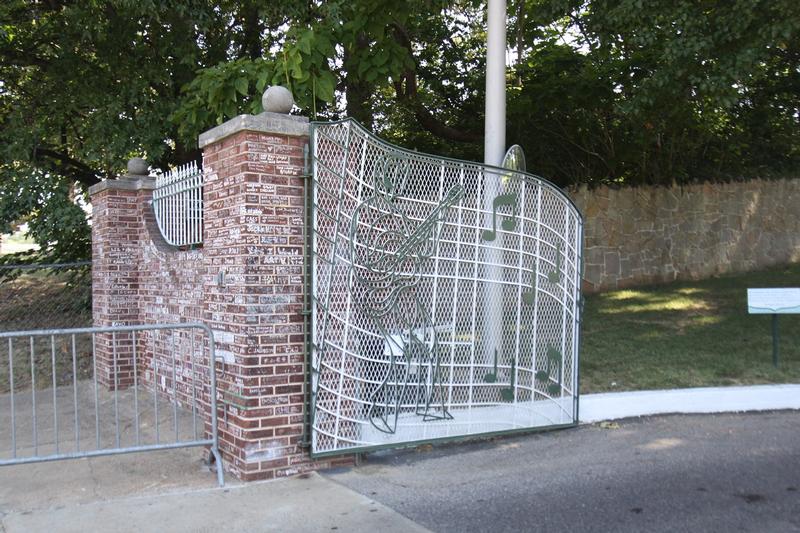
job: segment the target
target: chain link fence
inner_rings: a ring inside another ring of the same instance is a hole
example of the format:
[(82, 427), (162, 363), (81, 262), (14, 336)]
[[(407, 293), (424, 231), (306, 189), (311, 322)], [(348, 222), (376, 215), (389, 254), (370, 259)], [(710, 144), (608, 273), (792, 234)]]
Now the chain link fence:
[[(44, 329), (87, 327), (92, 325), (91, 261), (71, 263), (49, 264), (13, 264), (0, 266), (0, 333)], [(32, 346), (16, 346), (8, 352), (14, 364), (29, 364), (33, 370), (26, 375), (19, 375), (14, 382), (17, 390), (46, 387), (53, 383), (52, 376), (56, 376), (56, 386), (62, 386), (71, 381), (75, 372), (79, 380), (91, 377), (91, 346), (85, 338), (79, 339), (76, 348), (77, 358), (74, 370), (69, 353), (72, 347), (62, 341), (51, 348), (48, 343), (50, 339), (42, 337), (34, 340)], [(10, 391), (10, 362), (6, 361), (0, 368), (0, 396)], [(51, 358), (55, 361), (54, 368), (50, 368)], [(30, 349), (36, 355), (31, 358)]]
[(16, 264), (0, 266), (0, 332), (41, 329), (83, 327), (92, 326), (91, 261), (70, 263), (50, 264)]

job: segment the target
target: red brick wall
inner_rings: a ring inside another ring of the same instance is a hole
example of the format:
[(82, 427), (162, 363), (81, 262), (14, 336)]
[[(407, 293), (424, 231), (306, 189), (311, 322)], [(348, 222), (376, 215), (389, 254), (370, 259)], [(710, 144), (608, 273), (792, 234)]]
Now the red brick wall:
[[(227, 469), (244, 480), (267, 479), (340, 464), (352, 464), (352, 456), (312, 461), (303, 442), (306, 391), (304, 313), (304, 149), (309, 137), (240, 131), (204, 147), (204, 241), (201, 249), (181, 251), (169, 246), (160, 238), (149, 203), (150, 191), (105, 190), (93, 195), (95, 254), (95, 321), (107, 325), (120, 322), (146, 324), (203, 321), (214, 330), (217, 355), (227, 361), (217, 365), (220, 446)], [(177, 345), (175, 369), (179, 402), (191, 400), (192, 390), (201, 400), (209, 419), (207, 373), (199, 375), (207, 363), (194, 372), (196, 388), (191, 387), (193, 372), (190, 364), (191, 338), (182, 334), (148, 334), (138, 339), (140, 380), (168, 394), (173, 390), (171, 348)], [(195, 358), (202, 353), (195, 342)]]
[[(203, 280), (206, 270), (203, 248), (192, 250), (180, 250), (167, 244), (160, 235), (150, 205), (143, 203), (145, 225), (141, 248), (139, 290), (139, 302), (142, 324), (161, 324), (195, 322), (203, 322)], [(143, 335), (140, 344), (143, 357), (139, 359), (141, 381), (148, 387), (155, 386), (163, 395), (170, 396), (176, 394), (179, 406), (191, 408), (192, 401), (197, 400), (206, 416), (205, 421), (210, 425), (209, 396), (210, 383), (208, 365), (208, 348), (201, 330), (176, 329), (162, 332), (151, 332)], [(173, 372), (177, 378), (173, 384)]]
[[(93, 195), (93, 312), (95, 326), (171, 324), (203, 321), (203, 279), (205, 264), (203, 250), (180, 250), (166, 244), (158, 231), (150, 202), (152, 195), (152, 181), (145, 178), (145, 187), (134, 190), (114, 188), (137, 182), (125, 181), (109, 184), (110, 188)], [(177, 396), (179, 406), (190, 408), (195, 398), (204, 409), (206, 424), (210, 423), (207, 345), (201, 330), (173, 329), (161, 331), (147, 331), (136, 333), (137, 380), (141, 386), (152, 389), (153, 385), (166, 397)], [(96, 346), (98, 381), (110, 389), (116, 387), (124, 388), (134, 384), (133, 334), (127, 333), (97, 335)], [(116, 355), (111, 344), (116, 343)]]
[[(303, 321), (304, 202), (303, 151), (307, 138), (242, 131), (204, 148), (206, 219), (204, 245), (209, 261), (206, 291), (207, 319), (217, 334), (218, 347), (231, 361), (220, 378), (222, 401), (221, 445), (236, 474), (245, 479), (263, 479), (294, 474), (336, 463), (351, 463), (350, 457), (313, 463), (302, 445), (306, 378), (305, 371), (305, 339)], [(221, 271), (226, 282), (217, 283)]]
[[(140, 206), (150, 191), (130, 189), (106, 189), (92, 196), (93, 212), (93, 242), (92, 246), (93, 260), (92, 276), (93, 290), (93, 325), (103, 327), (137, 324), (141, 321), (139, 305), (139, 280), (141, 256), (140, 237), (144, 224)], [(132, 343), (128, 335), (99, 334), (96, 338), (95, 354), (98, 382), (110, 389), (127, 387), (133, 383), (133, 372)], [(117, 345), (116, 354), (113, 348), (114, 340)]]

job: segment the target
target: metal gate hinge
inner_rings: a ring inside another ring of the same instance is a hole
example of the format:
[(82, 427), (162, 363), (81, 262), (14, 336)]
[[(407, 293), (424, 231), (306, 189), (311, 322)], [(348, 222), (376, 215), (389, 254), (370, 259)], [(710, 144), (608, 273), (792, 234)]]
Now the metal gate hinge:
[(311, 173), (311, 169), (310, 152), (308, 143), (306, 143), (303, 148), (303, 161), (304, 159), (303, 169), (304, 177), (309, 177)]

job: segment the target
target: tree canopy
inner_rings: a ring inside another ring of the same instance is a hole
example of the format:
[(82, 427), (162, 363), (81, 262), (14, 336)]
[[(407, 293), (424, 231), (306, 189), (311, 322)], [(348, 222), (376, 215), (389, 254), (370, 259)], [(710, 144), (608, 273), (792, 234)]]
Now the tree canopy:
[[(93, 182), (120, 174), (129, 156), (145, 156), (156, 171), (199, 158), (197, 134), (240, 113), (260, 113), (260, 94), (267, 85), (285, 85), (292, 91), (300, 112), (318, 119), (352, 116), (391, 141), (420, 150), (469, 159), (482, 159), (485, 34), (485, 4), (476, 0), (333, 0), (322, 2), (273, 1), (139, 0), (4, 0), (0, 12), (0, 233), (25, 220), (48, 260), (85, 257), (89, 252), (89, 235), (83, 211), (75, 202)], [(524, 147), (530, 170), (563, 186), (578, 184), (653, 184), (784, 175), (796, 168), (800, 153), (800, 5), (794, 0), (509, 0), (508, 141)]]

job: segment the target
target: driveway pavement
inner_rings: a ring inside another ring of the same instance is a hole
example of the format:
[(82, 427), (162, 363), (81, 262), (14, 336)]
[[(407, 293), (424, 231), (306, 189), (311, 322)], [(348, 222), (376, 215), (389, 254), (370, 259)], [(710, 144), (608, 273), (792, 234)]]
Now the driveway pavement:
[(370, 454), (360, 467), (325, 474), (328, 478), (386, 505), (434, 532), (503, 531), (632, 531), (674, 532), (721, 531), (785, 532), (800, 531), (800, 411), (752, 414), (678, 415), (626, 420), (549, 433), (417, 449), (400, 453)]

